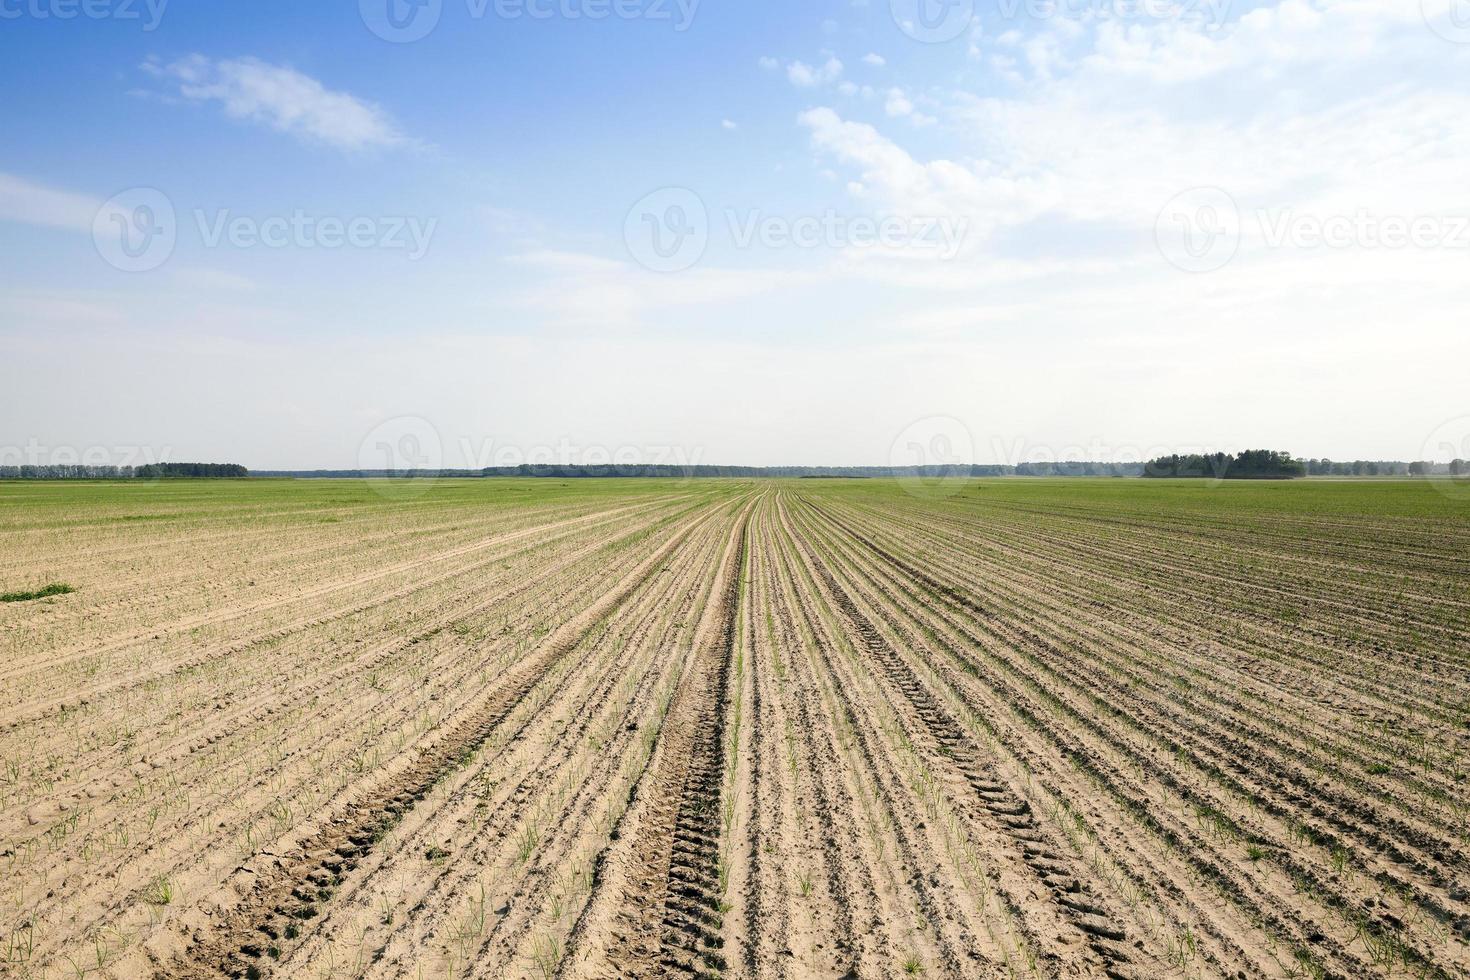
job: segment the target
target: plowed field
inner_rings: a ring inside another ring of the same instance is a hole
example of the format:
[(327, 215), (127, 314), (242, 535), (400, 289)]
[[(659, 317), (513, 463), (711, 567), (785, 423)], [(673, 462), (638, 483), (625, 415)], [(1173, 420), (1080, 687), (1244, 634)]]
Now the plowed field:
[(1256, 978), (1470, 977), (1470, 508), (1423, 483), (1212, 484), (1139, 481), (986, 481), (942, 489), (877, 481), (471, 481), (377, 484), (358, 481), (0, 484), (0, 593), (68, 583), (76, 592), (0, 604), (0, 975), (20, 977), (965, 977)]

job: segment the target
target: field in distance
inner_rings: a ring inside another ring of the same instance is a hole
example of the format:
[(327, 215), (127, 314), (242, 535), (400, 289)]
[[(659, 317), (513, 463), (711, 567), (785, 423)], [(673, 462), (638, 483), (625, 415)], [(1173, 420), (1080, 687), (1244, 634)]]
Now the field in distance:
[(1422, 482), (976, 481), (940, 488), (883, 481), (439, 480), (0, 484), (0, 594), (0, 696), (0, 977), (741, 977), (1329, 978), (1470, 977), (1470, 506)]

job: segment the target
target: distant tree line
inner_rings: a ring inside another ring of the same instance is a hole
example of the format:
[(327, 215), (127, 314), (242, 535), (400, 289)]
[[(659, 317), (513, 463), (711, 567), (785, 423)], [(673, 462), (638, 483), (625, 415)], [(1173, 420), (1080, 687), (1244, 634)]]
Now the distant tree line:
[(1275, 479), (1292, 479), (1307, 475), (1307, 465), (1287, 453), (1268, 450), (1246, 450), (1238, 455), (1227, 453), (1172, 455), (1157, 458), (1144, 465), (1143, 476), (1153, 478)]
[(1071, 461), (1052, 462), (1024, 463), (1013, 468), (1013, 473), (1007, 475), (1035, 477), (1135, 477), (1142, 476), (1144, 471), (1144, 463), (1106, 463)]
[(129, 466), (63, 465), (24, 465), (20, 466), (0, 466), (0, 479), (41, 480), (118, 479), (130, 479), (134, 477), (134, 468)]
[(140, 479), (179, 478), (199, 479), (244, 478), (250, 475), (246, 467), (236, 464), (206, 463), (158, 463), (145, 465), (135, 468), (135, 476)]
[(260, 478), (323, 479), (418, 479), (479, 478), (485, 475), (481, 470), (457, 469), (374, 470), (345, 469), (341, 470), (251, 470), (250, 476)]
[(0, 466), (0, 479), (41, 480), (211, 478), (408, 479), (506, 477), (574, 479), (619, 477), (624, 478), (820, 478), (1073, 477), (1190, 477), (1228, 479), (1288, 479), (1303, 476), (1470, 476), (1470, 463), (1457, 459), (1450, 463), (1375, 461), (1336, 462), (1328, 459), (1293, 459), (1289, 454), (1262, 450), (1231, 453), (1168, 455), (1143, 463), (1104, 463), (1084, 461), (1033, 462), (1016, 465), (966, 464), (912, 467), (824, 467), (790, 466), (766, 467), (700, 465), (596, 465), (530, 464), (482, 469), (251, 471), (237, 464), (191, 463), (161, 463), (138, 466), (46, 465)]
[(645, 477), (679, 478), (700, 477), (750, 478), (867, 478), (901, 476), (929, 477), (962, 476), (1011, 476), (1015, 467), (989, 465), (944, 465), (900, 468), (888, 467), (828, 467), (794, 466), (759, 467), (743, 466), (647, 464), (624, 465), (612, 464), (591, 466), (558, 464), (524, 464), (519, 466), (486, 468), (480, 475), (492, 477), (579, 478), (618, 477), (638, 478)]
[(183, 478), (243, 478), (251, 475), (245, 467), (235, 464), (189, 463), (159, 463), (140, 466), (46, 465), (0, 466), (0, 479), (39, 480), (89, 480)]
[(1361, 460), (1346, 462), (1312, 458), (1304, 461), (1309, 475), (1316, 476), (1418, 476), (1441, 475), (1462, 476), (1470, 474), (1470, 466), (1464, 459), (1455, 459), (1447, 464), (1424, 461), (1381, 461)]
[(1226, 479), (1289, 479), (1307, 475), (1386, 476), (1411, 476), (1441, 473), (1470, 474), (1470, 466), (1460, 459), (1449, 465), (1384, 461), (1360, 461), (1352, 463), (1297, 459), (1284, 452), (1248, 451), (1239, 454), (1219, 453), (1162, 456), (1147, 463), (1106, 463), (1086, 461), (1033, 462), (1016, 465), (965, 464), (912, 467), (830, 467), (788, 466), (766, 467), (699, 465), (606, 465), (528, 464), (512, 467), (490, 467), (486, 469), (254, 471), (256, 477), (343, 479), (350, 478), (403, 479), (500, 477), (576, 479), (589, 478), (818, 478), (1073, 477), (1204, 477)]
[(575, 479), (586, 478), (710, 478), (874, 478), (919, 477), (925, 478), (962, 477), (1057, 476), (1132, 477), (1143, 475), (1142, 463), (1116, 464), (1077, 461), (1023, 463), (1017, 466), (994, 464), (962, 464), (904, 467), (861, 466), (841, 467), (797, 466), (754, 467), (744, 466), (644, 464), (616, 465), (525, 464), (512, 467), (491, 467), (480, 470), (449, 469), (400, 471), (380, 470), (324, 470), (302, 471), (268, 470), (251, 471), (254, 477), (341, 479), (346, 478), (373, 478), (377, 479), (511, 477)]

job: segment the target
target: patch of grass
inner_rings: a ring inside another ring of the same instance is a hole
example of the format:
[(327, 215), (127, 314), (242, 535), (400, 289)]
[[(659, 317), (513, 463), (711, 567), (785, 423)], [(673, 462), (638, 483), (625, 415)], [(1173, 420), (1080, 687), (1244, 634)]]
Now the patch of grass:
[(554, 937), (541, 937), (536, 941), (532, 954), (533, 963), (540, 976), (547, 980), (556, 975), (561, 961), (562, 952), (559, 940)]
[(48, 597), (73, 593), (78, 590), (66, 583), (53, 583), (35, 591), (22, 591), (0, 594), (0, 602), (6, 603), (30, 601)]
[(143, 891), (141, 897), (143, 902), (154, 907), (161, 907), (171, 904), (174, 898), (174, 888), (172, 882), (166, 877), (160, 877), (153, 880)]
[(518, 863), (525, 863), (534, 851), (539, 841), (539, 830), (534, 827), (525, 827), (519, 832), (517, 847), (517, 857)]

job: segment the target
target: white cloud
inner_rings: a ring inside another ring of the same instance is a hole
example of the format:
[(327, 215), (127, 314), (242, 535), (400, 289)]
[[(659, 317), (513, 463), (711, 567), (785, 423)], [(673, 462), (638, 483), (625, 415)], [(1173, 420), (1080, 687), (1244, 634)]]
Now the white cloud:
[[(24, 426), (52, 439), (93, 440), (167, 406), (129, 381), (140, 371), (204, 380), (186, 395), (219, 399), (219, 385), (251, 415), (237, 425), (243, 462), (261, 465), (353, 465), (357, 435), (376, 422), (320, 378), (387, 379), (353, 389), (392, 393), (392, 413), (437, 415), (452, 425), (481, 413), (487, 435), (536, 441), (599, 419), (595, 440), (712, 439), (706, 462), (884, 462), (890, 437), (915, 417), (939, 413), (970, 419), (978, 434), (1040, 442), (1098, 436), (1115, 442), (1258, 441), (1310, 453), (1410, 458), (1436, 423), (1463, 412), (1469, 250), (1268, 248), (1252, 218), (1257, 207), (1320, 214), (1448, 215), (1469, 212), (1462, 172), (1470, 153), (1470, 46), (1449, 44), (1424, 26), (1419, 0), (1251, 0), (1223, 32), (1171, 20), (1034, 18), (969, 38), (979, 57), (959, 65), (909, 59), (844, 73), (835, 54), (821, 50), (810, 65), (763, 57), (760, 69), (809, 83), (791, 93), (812, 109), (800, 117), (822, 203), (788, 205), (789, 220), (846, 192), (845, 216), (907, 215), (966, 219), (965, 250), (949, 263), (890, 249), (736, 251), (719, 245), (687, 272), (657, 276), (631, 263), (603, 232), (465, 204), (466, 219), (497, 236), (493, 251), (385, 274), (365, 256), (357, 278), (279, 277), (265, 255), (182, 259), (146, 278), (101, 280), (87, 235), (98, 200), (0, 173), (0, 219), (76, 231), (70, 288), (0, 288), (0, 315), (20, 353), (0, 362), (0, 381)], [(330, 147), (358, 148), (411, 143), (379, 109), (344, 113), (358, 123), (337, 129), (307, 107), (343, 97), (301, 74), (254, 62), (253, 87), (212, 60), (150, 65), (157, 96), (213, 107)], [(1153, 242), (1160, 206), (1178, 191), (1205, 183), (1229, 189), (1247, 227), (1236, 259), (1222, 271), (1191, 277), (1166, 263)], [(219, 447), (221, 420), (199, 416), (164, 434), (177, 446)], [(247, 365), (285, 365), (283, 371), (198, 372), (237, 346), (260, 345)], [(45, 387), (55, 367), (97, 379), (82, 396)], [(748, 175), (783, 185), (785, 153)], [(339, 337), (366, 323), (373, 342), (344, 353)], [(317, 418), (318, 443), (300, 443), (296, 417)], [(842, 425), (811, 421), (818, 402)], [(1375, 391), (1383, 397), (1341, 399), (1341, 391)], [(80, 183), (103, 197), (120, 188)], [(38, 242), (51, 233), (9, 228)]]
[(934, 124), (937, 120), (933, 116), (917, 111), (913, 102), (902, 89), (895, 87), (888, 90), (885, 97), (884, 110), (887, 116), (891, 118), (905, 118), (916, 126), (926, 126)]
[(868, 53), (862, 59), (865, 64), (877, 68), (884, 67), (887, 63), (884, 57), (876, 53)]
[[(1026, 81), (1010, 94), (949, 93), (937, 102), (952, 139), (947, 153), (920, 157), (870, 125), (844, 119), (831, 109), (817, 109), (802, 116), (817, 151), (849, 166), (867, 196), (898, 211), (969, 215), (984, 232), (1019, 229), (1043, 216), (1150, 230), (1165, 201), (1191, 186), (1216, 185), (1226, 189), (1246, 208), (1281, 206), (1441, 214), (1464, 210), (1459, 162), (1470, 156), (1470, 100), (1446, 66), (1470, 67), (1470, 49), (1446, 44), (1420, 22), (1417, 0), (1350, 1), (1326, 7), (1307, 0), (1284, 0), (1246, 14), (1224, 35), (1174, 20), (1145, 23), (1104, 22), (1077, 39), (1077, 24), (1003, 37), (1027, 66)], [(885, 114), (927, 124), (905, 91), (896, 87), (886, 93)], [(1220, 72), (1229, 72), (1233, 89), (1255, 86), (1247, 98), (1227, 98), (1217, 89)], [(1332, 86), (1322, 85), (1322, 72), (1332, 71)]]
[(834, 56), (819, 67), (815, 67), (798, 60), (790, 63), (787, 67), (787, 74), (790, 81), (798, 87), (809, 88), (831, 83), (837, 81), (843, 73), (844, 67), (841, 61)]
[[(928, 264), (877, 251), (848, 257), (863, 265), (862, 281), (904, 291), (893, 333), (1059, 369), (1086, 389), (1089, 371), (1120, 379), (1162, 378), (1151, 412), (1128, 421), (1100, 388), (1075, 401), (1053, 389), (1034, 409), (1109, 433), (1128, 429), (1146, 439), (1233, 437), (1220, 418), (1251, 425), (1300, 451), (1405, 457), (1454, 406), (1438, 392), (1398, 390), (1393, 423), (1365, 414), (1358, 432), (1323, 423), (1309, 406), (1352, 376), (1357, 383), (1433, 370), (1441, 384), (1454, 374), (1422, 353), (1466, 349), (1460, 312), (1470, 300), (1470, 278), (1462, 274), (1469, 248), (1272, 247), (1264, 233), (1263, 214), (1461, 218), (1470, 214), (1463, 192), (1463, 161), (1470, 157), (1470, 97), (1460, 80), (1470, 65), (1470, 46), (1449, 45), (1423, 26), (1416, 0), (1281, 1), (1248, 13), (1226, 33), (1175, 22), (1044, 25), (987, 44), (986, 81), (968, 92), (925, 89), (924, 105), (943, 117), (942, 137), (918, 143), (829, 107), (801, 115), (823, 177), (839, 170), (856, 211), (969, 219), (970, 234), (958, 261)], [(1154, 241), (1163, 204), (1180, 191), (1204, 185), (1225, 188), (1239, 206), (1242, 232), (1238, 255), (1221, 271), (1193, 277), (1170, 266)], [(1300, 379), (1290, 392), (1262, 381), (1250, 406), (1214, 391), (1196, 395), (1202, 378), (1249, 375), (1252, 363), (1281, 365), (1280, 374)], [(889, 118), (925, 122), (909, 92), (894, 86), (881, 102)], [(1039, 333), (1061, 342), (1055, 354), (1020, 339)], [(1159, 406), (1189, 402), (1188, 413), (1172, 417)], [(1273, 428), (1297, 411), (1310, 423)], [(1046, 427), (1039, 414), (1024, 425)]]
[(382, 108), (344, 92), (328, 89), (319, 81), (294, 69), (249, 58), (213, 60), (197, 54), (166, 65), (151, 59), (142, 65), (144, 71), (175, 86), (177, 97), (196, 103), (218, 102), (229, 117), (259, 123), (308, 141), (343, 150), (354, 151), (415, 145)]
[(914, 111), (913, 105), (902, 90), (898, 88), (891, 88), (888, 93), (885, 105), (885, 112), (890, 117), (901, 117), (911, 115)]
[(737, 123), (727, 118), (722, 120), (722, 128), (728, 131), (733, 131), (739, 128)]
[(1319, 0), (1283, 0), (1275, 5), (1258, 7), (1241, 15), (1226, 33), (1210, 31), (1184, 20), (1166, 19), (1144, 25), (1107, 21), (1099, 25), (1092, 50), (1082, 59), (1083, 66), (1102, 72), (1169, 83), (1202, 79), (1225, 72), (1240, 73), (1259, 79), (1274, 79), (1285, 66), (1299, 69), (1314, 65), (1339, 66), (1377, 62), (1396, 43), (1395, 32), (1409, 30), (1415, 48), (1436, 40), (1426, 32), (1419, 0), (1350, 0), (1325, 7)]
[(802, 113), (798, 120), (810, 130), (814, 147), (857, 169), (861, 175), (860, 186), (876, 189), (885, 204), (902, 212), (927, 215), (974, 213), (992, 202), (1009, 183), (995, 178), (982, 178), (962, 164), (947, 160), (922, 163), (871, 125), (842, 119), (834, 109), (823, 107)]

